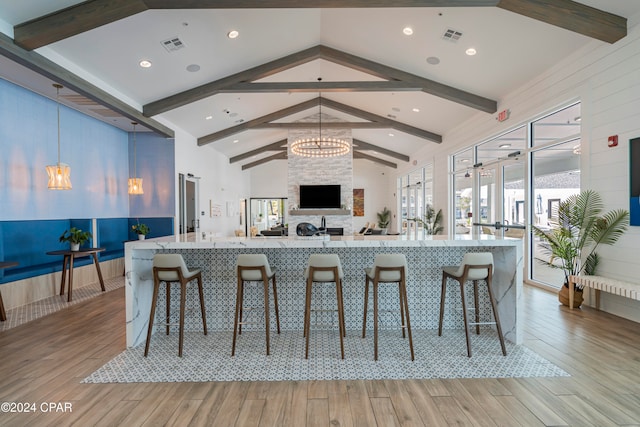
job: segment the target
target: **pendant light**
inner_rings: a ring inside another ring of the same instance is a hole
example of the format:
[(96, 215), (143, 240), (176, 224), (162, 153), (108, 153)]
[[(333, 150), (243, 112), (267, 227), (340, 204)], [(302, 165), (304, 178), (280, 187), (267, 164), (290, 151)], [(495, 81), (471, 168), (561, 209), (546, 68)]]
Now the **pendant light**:
[[(342, 156), (348, 154), (351, 149), (349, 142), (344, 139), (324, 136), (322, 134), (322, 101), (321, 92), (319, 92), (319, 108), (318, 135), (305, 138), (299, 138), (291, 143), (291, 152), (296, 155), (304, 157), (322, 158)], [(318, 82), (322, 82), (322, 78), (318, 78)]]
[(136, 132), (137, 122), (130, 122), (133, 126), (133, 149), (134, 159), (133, 163), (134, 169), (134, 177), (128, 179), (128, 193), (132, 195), (140, 195), (144, 194), (143, 187), (143, 179), (137, 177), (137, 172), (136, 168), (137, 160)]
[(70, 190), (72, 187), (70, 179), (70, 166), (60, 162), (60, 114), (59, 91), (63, 86), (59, 84), (52, 84), (56, 89), (57, 117), (57, 142), (58, 146), (57, 156), (58, 162), (54, 165), (49, 165), (45, 167), (49, 178), (48, 181), (48, 189), (55, 190)]

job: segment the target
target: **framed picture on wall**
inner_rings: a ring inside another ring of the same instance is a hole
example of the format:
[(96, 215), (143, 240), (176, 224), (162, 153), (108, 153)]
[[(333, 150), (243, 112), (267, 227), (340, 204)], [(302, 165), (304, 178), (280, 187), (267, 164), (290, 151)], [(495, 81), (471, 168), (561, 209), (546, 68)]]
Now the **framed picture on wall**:
[(353, 189), (353, 216), (364, 216), (364, 189)]

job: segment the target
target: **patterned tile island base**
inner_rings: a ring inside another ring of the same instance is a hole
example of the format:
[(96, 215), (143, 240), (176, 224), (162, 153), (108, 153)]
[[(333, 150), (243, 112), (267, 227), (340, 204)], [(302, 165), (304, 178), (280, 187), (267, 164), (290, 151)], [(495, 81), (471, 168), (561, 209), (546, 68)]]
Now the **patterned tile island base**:
[[(204, 238), (199, 234), (188, 234), (126, 243), (125, 257), (126, 271), (126, 309), (127, 347), (135, 347), (146, 339), (153, 286), (152, 279), (152, 263), (154, 254), (160, 252), (181, 253), (189, 267), (202, 269), (208, 326), (211, 331), (232, 331), (235, 305), (236, 279), (235, 264), (237, 255), (243, 253), (265, 253), (276, 272), (281, 326), (283, 330), (302, 330), (303, 321), (305, 284), (303, 274), (309, 255), (313, 253), (334, 253), (339, 255), (345, 274), (343, 286), (346, 329), (357, 330), (362, 328), (364, 289), (364, 269), (370, 266), (377, 253), (404, 253), (407, 257), (409, 270), (407, 287), (412, 330), (437, 330), (440, 300), (441, 268), (446, 265), (457, 265), (467, 251), (491, 251), (494, 255), (494, 291), (505, 338), (516, 344), (522, 343), (522, 330), (519, 318), (522, 290), (522, 240), (472, 239), (448, 240), (439, 236), (426, 240), (410, 240), (400, 236), (378, 236), (361, 239), (354, 237), (310, 238)], [(453, 282), (447, 288), (444, 329), (463, 329), (459, 288)], [(313, 306), (329, 309), (335, 308), (335, 286), (319, 285), (314, 287)], [(397, 287), (391, 284), (380, 286), (380, 309), (398, 310)], [(245, 306), (263, 307), (262, 288), (258, 285), (249, 287), (245, 290)], [(202, 325), (199, 310), (194, 309), (187, 317), (185, 330), (194, 332), (201, 331)], [(485, 286), (480, 286), (480, 303), (481, 321), (489, 321), (491, 313)], [(325, 311), (311, 319), (313, 323), (323, 324), (335, 322), (333, 311)], [(196, 287), (190, 287), (187, 296), (187, 307), (198, 308)], [(381, 314), (381, 328), (395, 328), (395, 315)], [(263, 330), (262, 310), (255, 313), (256, 326), (246, 325), (243, 330)], [(178, 288), (174, 287), (172, 300), (172, 313), (178, 314)], [(158, 320), (164, 311), (164, 292), (161, 291), (158, 309)], [(271, 296), (271, 319), (275, 318)], [(471, 293), (466, 301), (473, 302)]]

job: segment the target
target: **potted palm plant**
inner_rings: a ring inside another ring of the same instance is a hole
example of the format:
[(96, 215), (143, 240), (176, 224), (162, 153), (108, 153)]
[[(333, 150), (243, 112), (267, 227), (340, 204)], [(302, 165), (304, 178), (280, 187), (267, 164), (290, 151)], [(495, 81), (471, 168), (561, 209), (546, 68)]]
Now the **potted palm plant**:
[(80, 246), (91, 238), (92, 234), (88, 231), (84, 231), (80, 229), (72, 226), (69, 230), (65, 230), (59, 238), (59, 242), (70, 242), (70, 251), (78, 251)]
[[(535, 258), (549, 267), (564, 270), (564, 283), (559, 293), (559, 301), (565, 305), (569, 305), (568, 284), (569, 276), (583, 273), (589, 275), (595, 275), (599, 260), (596, 250), (599, 245), (613, 245), (627, 229), (629, 224), (629, 212), (623, 209), (619, 209), (604, 213), (604, 205), (598, 193), (592, 190), (586, 190), (569, 197), (558, 206), (557, 218), (549, 231), (532, 225), (533, 234), (542, 242), (541, 251), (548, 258)], [(574, 298), (574, 309), (582, 304), (582, 289), (577, 289)]]
[(132, 228), (133, 232), (137, 234), (139, 240), (144, 240), (146, 236), (150, 231), (150, 229), (146, 224), (142, 223), (139, 223), (132, 225)]
[(383, 210), (377, 213), (378, 221), (378, 227), (383, 230), (383, 234), (387, 229), (389, 225), (391, 216), (391, 211), (385, 206)]

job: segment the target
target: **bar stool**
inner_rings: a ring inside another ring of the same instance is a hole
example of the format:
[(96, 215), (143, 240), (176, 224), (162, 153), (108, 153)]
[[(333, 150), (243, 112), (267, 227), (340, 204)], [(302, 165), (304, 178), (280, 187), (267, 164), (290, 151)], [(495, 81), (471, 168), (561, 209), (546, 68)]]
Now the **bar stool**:
[(277, 328), (277, 333), (280, 334), (280, 325), (275, 273), (270, 267), (267, 257), (263, 254), (238, 254), (236, 265), (237, 269), (237, 287), (236, 306), (234, 320), (234, 331), (231, 356), (235, 355), (236, 340), (237, 335), (241, 334), (242, 326), (244, 287), (244, 282), (262, 282), (264, 287), (264, 304), (266, 339), (266, 354), (270, 355), (270, 350), (269, 289), (269, 281), (272, 281)]
[[(493, 263), (493, 253), (485, 252), (483, 253), (466, 253), (460, 266), (447, 266), (443, 267), (439, 324), (438, 335), (441, 336), (445, 302), (447, 278), (453, 279), (459, 282), (465, 329), (468, 357), (471, 357), (471, 349), (469, 333), (469, 325), (476, 325), (476, 333), (480, 334), (480, 325), (495, 325), (498, 333), (503, 355), (506, 356), (506, 350), (494, 296), (492, 289)], [(478, 306), (478, 282), (480, 279), (485, 281), (495, 320), (494, 322), (480, 322)], [(465, 300), (464, 286), (468, 280), (472, 280), (474, 288), (475, 322), (468, 322), (467, 307)]]
[(362, 337), (365, 338), (367, 316), (369, 285), (370, 281), (373, 285), (374, 325), (374, 360), (378, 360), (378, 285), (382, 283), (398, 283), (402, 334), (405, 339), (405, 327), (408, 333), (411, 356), (411, 360), (414, 361), (414, 354), (406, 288), (406, 275), (408, 271), (406, 258), (404, 254), (379, 254), (375, 257), (373, 266), (365, 269), (365, 286), (364, 307)]
[(184, 322), (186, 299), (187, 284), (196, 279), (197, 281), (204, 334), (207, 335), (206, 317), (205, 311), (203, 289), (201, 273), (200, 269), (189, 270), (186, 265), (181, 254), (155, 254), (153, 261), (153, 273), (154, 287), (144, 356), (147, 356), (149, 348), (155, 316), (159, 288), (161, 282), (165, 282), (166, 286), (166, 315), (165, 322), (167, 335), (169, 334), (170, 302), (170, 284), (174, 282), (180, 283), (180, 308), (179, 331), (179, 349), (178, 356), (182, 357), (183, 342), (184, 334)]
[(308, 265), (304, 272), (304, 276), (306, 280), (306, 294), (304, 320), (304, 331), (303, 333), (306, 338), (305, 351), (305, 358), (308, 358), (310, 327), (310, 321), (312, 290), (313, 283), (326, 283), (335, 282), (336, 288), (337, 306), (341, 353), (341, 358), (344, 359), (344, 343), (343, 338), (346, 334), (344, 319), (344, 311), (342, 291), (342, 282), (344, 275), (339, 257), (335, 254), (311, 254), (308, 261)]

